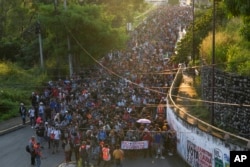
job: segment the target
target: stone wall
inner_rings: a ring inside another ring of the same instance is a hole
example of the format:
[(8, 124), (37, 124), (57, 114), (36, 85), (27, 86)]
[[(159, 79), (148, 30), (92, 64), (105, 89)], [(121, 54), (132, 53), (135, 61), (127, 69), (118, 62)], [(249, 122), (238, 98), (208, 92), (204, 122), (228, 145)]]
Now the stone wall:
[(226, 73), (217, 69), (214, 69), (214, 80), (213, 82), (212, 68), (207, 67), (203, 67), (201, 71), (202, 89), (202, 96), (203, 100), (212, 101), (212, 90), (213, 92), (212, 86), (214, 81), (214, 103), (204, 102), (211, 111), (213, 103), (214, 105), (214, 120), (215, 126), (220, 128), (237, 134), (243, 137), (250, 138), (250, 77), (244, 77)]

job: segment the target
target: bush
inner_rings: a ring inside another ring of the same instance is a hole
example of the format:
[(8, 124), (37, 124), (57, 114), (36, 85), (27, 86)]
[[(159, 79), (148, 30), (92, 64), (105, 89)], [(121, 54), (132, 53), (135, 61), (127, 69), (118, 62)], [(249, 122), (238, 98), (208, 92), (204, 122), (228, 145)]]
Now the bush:
[(46, 73), (45, 73), (37, 68), (37, 69), (32, 68), (34, 69), (28, 71), (20, 68), (16, 65), (12, 63), (8, 62), (0, 62), (0, 69), (1, 67), (0, 76), (1, 80), (0, 85), (0, 121), (5, 120), (18, 115), (18, 109), (20, 102), (23, 102), (26, 106), (27, 108), (30, 104), (30, 102), (29, 98), (31, 94), (31, 92), (36, 91), (40, 91), (44, 82), (49, 80)]

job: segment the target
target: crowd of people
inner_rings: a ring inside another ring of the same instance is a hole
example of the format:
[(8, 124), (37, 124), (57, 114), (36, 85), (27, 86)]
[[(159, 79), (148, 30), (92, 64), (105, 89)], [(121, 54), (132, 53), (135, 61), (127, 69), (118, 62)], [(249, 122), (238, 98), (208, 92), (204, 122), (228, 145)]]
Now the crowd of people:
[[(151, 157), (164, 159), (168, 155), (173, 155), (175, 150), (176, 138), (176, 134), (167, 123), (165, 111), (166, 98), (168, 89), (174, 77), (176, 65), (168, 61), (174, 53), (175, 46), (179, 36), (179, 32), (189, 25), (192, 19), (192, 12), (190, 7), (171, 6), (163, 6), (151, 13), (149, 17), (132, 32), (130, 32), (131, 38), (128, 43), (127, 49), (122, 51), (112, 51), (105, 56), (97, 65), (90, 69), (85, 69), (81, 72), (63, 80), (49, 81), (43, 91), (32, 92), (31, 97), (31, 107), (27, 108), (24, 115), (23, 108), (25, 108), (22, 102), (20, 108), (20, 113), (24, 122), (26, 115), (30, 118), (30, 126), (36, 130), (36, 139), (31, 138), (29, 142), (31, 150), (47, 148), (51, 149), (51, 154), (55, 154), (63, 148), (66, 163), (74, 159), (78, 162), (82, 162), (82, 166), (88, 165), (90, 161), (98, 166), (110, 166), (114, 162), (116, 166), (120, 166), (124, 156), (134, 158), (134, 151), (128, 150), (123, 150), (121, 146), (122, 141), (139, 141), (144, 140), (148, 141), (148, 148), (136, 151), (144, 157), (150, 156)], [(41, 154), (31, 154), (31, 164), (35, 165), (34, 158), (38, 156), (37, 163), (39, 167)], [(147, 118), (151, 123), (136, 123), (139, 118)]]

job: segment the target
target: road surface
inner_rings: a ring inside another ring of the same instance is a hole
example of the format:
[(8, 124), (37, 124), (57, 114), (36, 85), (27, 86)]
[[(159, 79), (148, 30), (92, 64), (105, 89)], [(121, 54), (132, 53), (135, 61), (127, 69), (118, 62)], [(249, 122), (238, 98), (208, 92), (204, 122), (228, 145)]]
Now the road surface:
[[(4, 135), (0, 136), (0, 157), (1, 167), (30, 167), (30, 155), (25, 151), (25, 147), (28, 143), (29, 138), (33, 135), (35, 135), (35, 131), (28, 126)], [(189, 166), (178, 156), (176, 155), (174, 156), (166, 156), (166, 159), (144, 158), (140, 156), (136, 158), (125, 158), (123, 165), (125, 167), (136, 167), (140, 166), (147, 167), (185, 167)], [(47, 145), (43, 145), (46, 147), (42, 151), (44, 156), (41, 167), (57, 167), (61, 163), (62, 163), (64, 159), (64, 155), (62, 149), (57, 154), (52, 154)], [(74, 161), (74, 154), (72, 158)]]

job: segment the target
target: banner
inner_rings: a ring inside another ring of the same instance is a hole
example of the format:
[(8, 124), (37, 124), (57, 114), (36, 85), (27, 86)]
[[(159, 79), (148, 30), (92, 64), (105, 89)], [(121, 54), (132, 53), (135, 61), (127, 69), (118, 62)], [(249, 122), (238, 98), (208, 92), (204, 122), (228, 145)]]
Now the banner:
[(148, 148), (148, 141), (122, 141), (121, 144), (121, 149), (127, 150), (125, 149), (131, 150), (146, 149)]

